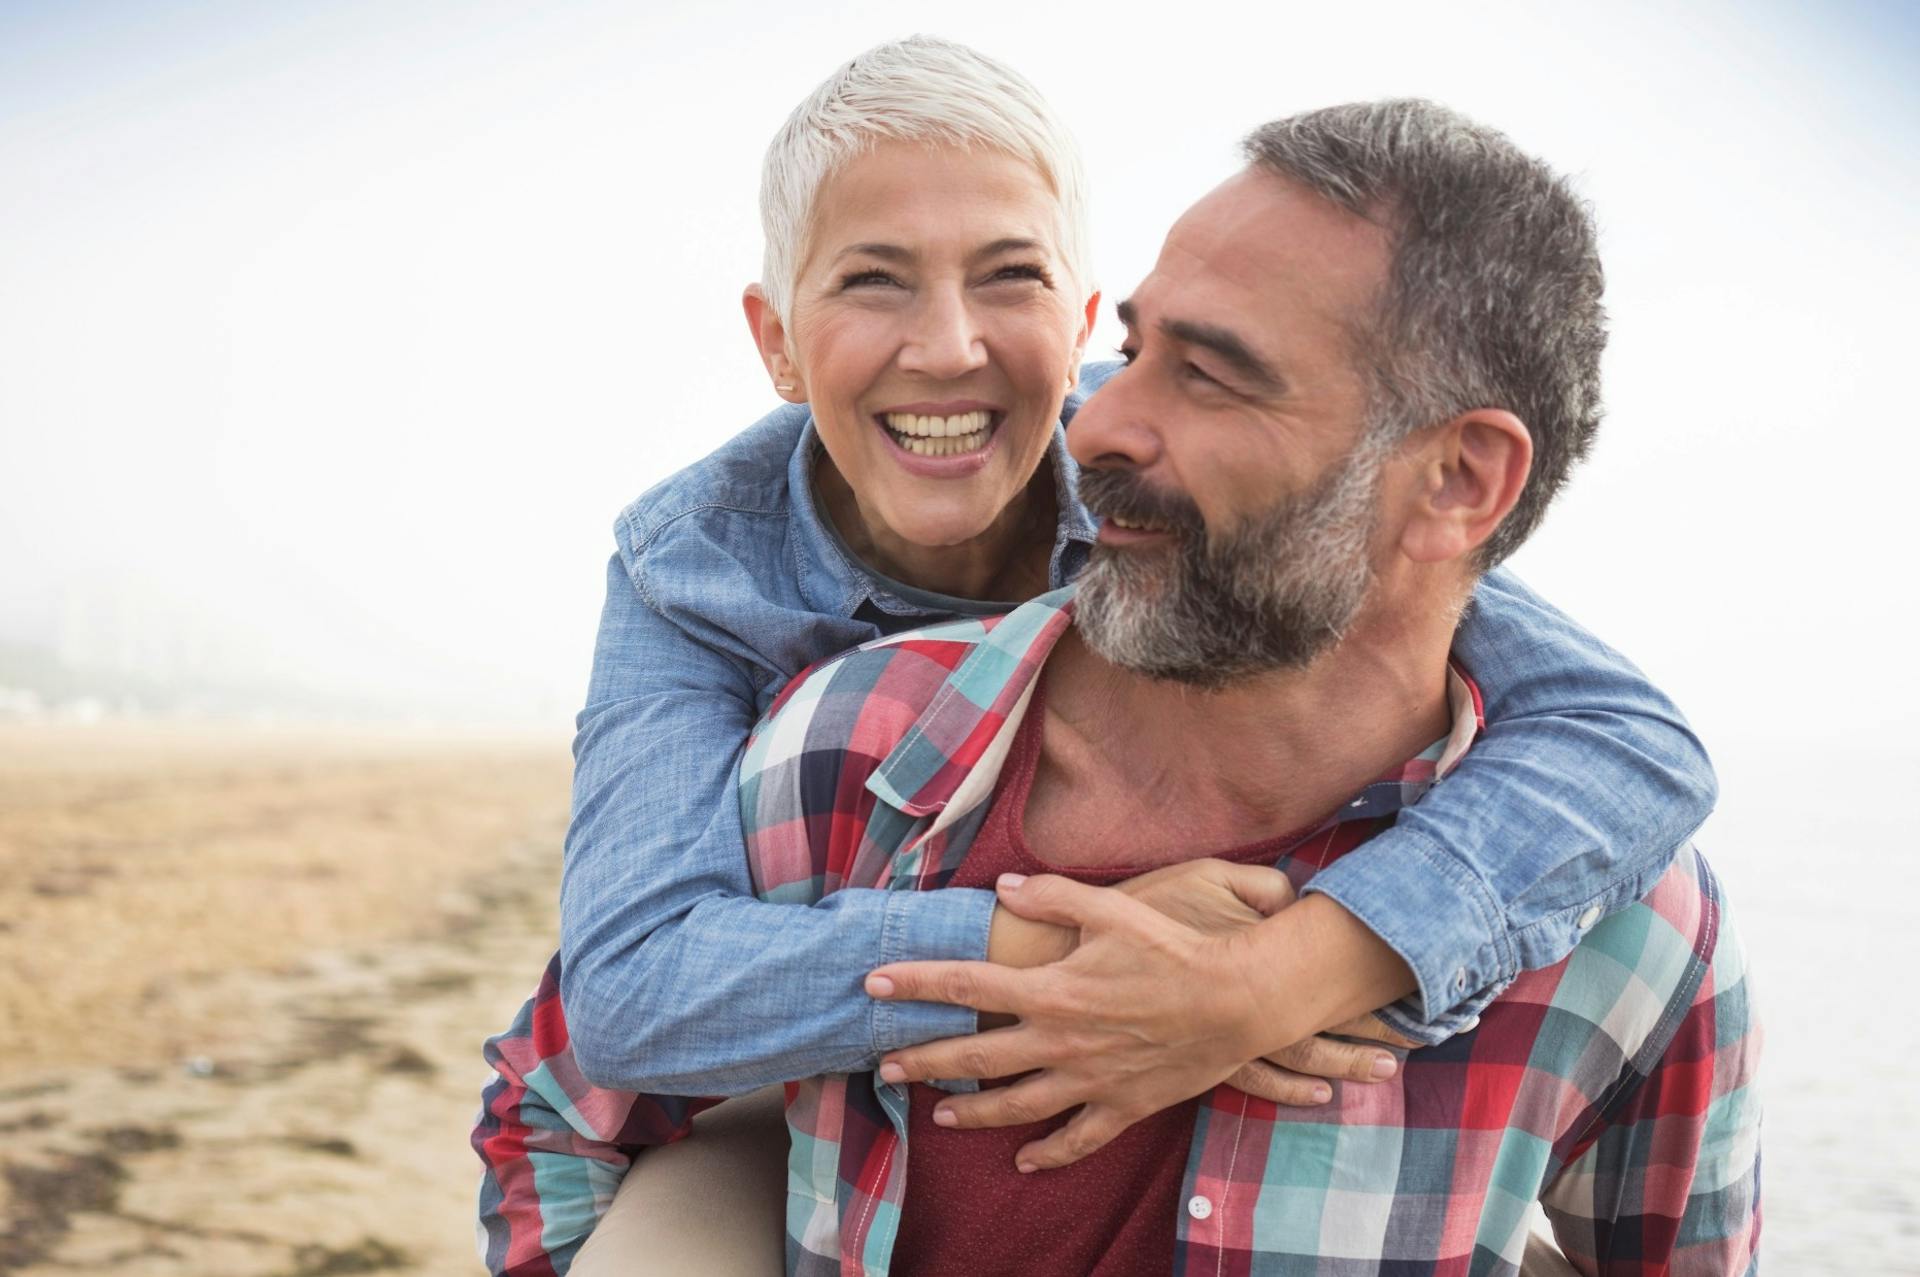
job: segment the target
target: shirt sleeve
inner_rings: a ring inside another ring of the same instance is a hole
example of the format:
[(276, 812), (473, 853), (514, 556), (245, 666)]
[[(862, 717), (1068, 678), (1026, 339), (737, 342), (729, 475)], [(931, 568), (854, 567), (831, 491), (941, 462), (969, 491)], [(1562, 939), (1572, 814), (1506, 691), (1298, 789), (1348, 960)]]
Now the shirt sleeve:
[(1558, 612), (1503, 568), (1482, 579), (1456, 640), (1455, 652), (1481, 687), (1487, 721), (1484, 732), (1454, 771), (1399, 817), (1395, 827), (1332, 864), (1305, 887), (1339, 901), (1402, 957), (1416, 976), (1418, 993), (1382, 1013), (1391, 1026), (1420, 1042), (1436, 1043), (1465, 1027), (1521, 970), (1544, 968), (1564, 958), (1594, 922), (1644, 896), (1713, 807), (1718, 785), (1704, 749), (1672, 702), (1627, 660)]
[(588, 702), (576, 733), (573, 803), (561, 897), (562, 987), (573, 1029), (571, 1048), (583, 1075), (602, 1085), (633, 1091), (736, 1095), (791, 1078), (872, 1068), (882, 1054), (906, 1044), (974, 1032), (974, 1012), (937, 1003), (883, 1004), (866, 997), (861, 983), (872, 968), (902, 959), (984, 959), (994, 900), (985, 890), (916, 893), (848, 889), (811, 905), (763, 902), (752, 892), (735, 789), (739, 756), (758, 713), (757, 687), (741, 650), (755, 635), (720, 632), (703, 619), (653, 606), (635, 562), (617, 553), (611, 562)]
[(690, 1133), (692, 1116), (718, 1101), (618, 1092), (592, 1086), (582, 1078), (568, 1050), (566, 1021), (561, 1008), (556, 955), (533, 997), (524, 1005), (508, 1030), (486, 1042), (485, 1055), (494, 1075), (484, 1091), (471, 1142), (484, 1166), (479, 1194), (477, 1238), (481, 1260), (495, 1277), (565, 1277), (578, 1251), (609, 1205), (632, 1159), (646, 1149), (674, 1142)]
[(1741, 949), (1723, 914), (1710, 967), (1669, 1045), (1640, 1080), (1573, 1147), (1541, 1200), (1562, 1252), (1584, 1272), (1627, 1277), (1658, 1271), (1676, 1277), (1718, 1277), (1756, 1272), (1760, 1225), (1760, 1105), (1754, 1085), (1761, 1036), (1750, 1001)]

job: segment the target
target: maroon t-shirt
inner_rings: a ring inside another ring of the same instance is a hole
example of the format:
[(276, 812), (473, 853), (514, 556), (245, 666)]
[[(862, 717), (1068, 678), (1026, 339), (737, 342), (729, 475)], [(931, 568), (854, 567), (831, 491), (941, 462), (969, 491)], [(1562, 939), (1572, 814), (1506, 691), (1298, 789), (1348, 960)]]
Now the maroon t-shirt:
[[(890, 1269), (914, 1277), (983, 1277), (1003, 1273), (1096, 1274), (1100, 1277), (1165, 1277), (1174, 1267), (1175, 1224), (1198, 1099), (1188, 1101), (1134, 1124), (1101, 1150), (1068, 1167), (1022, 1175), (1013, 1168), (1017, 1150), (1064, 1124), (1065, 1116), (1026, 1126), (957, 1131), (933, 1123), (932, 1108), (946, 1093), (918, 1084), (910, 1086), (908, 1181)], [(949, 886), (991, 888), (1001, 873), (1052, 873), (1100, 886), (1119, 882), (1158, 866), (1057, 867), (1038, 860), (1024, 841), (1024, 812), (1040, 752), (1044, 718), (1044, 673), (1004, 765), (988, 815)], [(1278, 838), (1223, 853), (1226, 860), (1273, 863), (1289, 843)]]

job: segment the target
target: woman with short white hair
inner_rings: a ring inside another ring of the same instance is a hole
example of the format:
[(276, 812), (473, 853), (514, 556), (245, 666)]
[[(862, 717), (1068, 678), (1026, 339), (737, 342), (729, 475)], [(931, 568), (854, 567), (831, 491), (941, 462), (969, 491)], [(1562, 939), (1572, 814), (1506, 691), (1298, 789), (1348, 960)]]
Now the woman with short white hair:
[[(561, 951), (514, 1027), (487, 1046), (496, 1071), (473, 1142), (488, 1166), (481, 1197), (483, 1253), (493, 1273), (562, 1273), (606, 1206), (633, 1151), (684, 1134), (693, 1096), (738, 1095), (781, 1080), (870, 1071), (889, 1050), (975, 1031), (973, 1011), (938, 1004), (878, 1004), (861, 989), (868, 971), (896, 960), (975, 957), (1025, 966), (1059, 956), (1062, 936), (1010, 913), (989, 891), (842, 890), (811, 907), (755, 898), (743, 853), (733, 770), (750, 729), (796, 672), (849, 647), (943, 619), (996, 614), (1075, 577), (1100, 531), (1077, 501), (1064, 433), (1079, 402), (1119, 369), (1080, 363), (1099, 303), (1087, 258), (1086, 186), (1074, 141), (1030, 83), (998, 62), (950, 41), (919, 37), (875, 47), (840, 68), (796, 109), (768, 150), (762, 192), (766, 266), (743, 306), (781, 407), (693, 466), (655, 487), (620, 514), (587, 704), (580, 717), (563, 889)], [(1581, 919), (1628, 903), (1711, 808), (1715, 785), (1703, 753), (1673, 706), (1622, 660), (1498, 571), (1482, 586), (1456, 647), (1486, 693), (1487, 735), (1455, 772), (1400, 823), (1314, 880), (1352, 924), (1342, 944), (1301, 956), (1302, 971), (1359, 1005), (1399, 1003), (1396, 1022), (1439, 1036), (1466, 1021), (1521, 968), (1551, 965), (1573, 948)], [(1284, 1103), (1318, 1103), (1327, 1089), (1305, 1070), (1366, 1081), (1383, 1052), (1349, 1044), (1243, 1070), (1234, 1083)], [(1196, 872), (1162, 876), (1132, 889), (1176, 920), (1234, 909), (1249, 923), (1263, 912)], [(1396, 977), (1369, 976), (1365, 953), (1388, 955)], [(1331, 1026), (1295, 1023), (1302, 1042)]]

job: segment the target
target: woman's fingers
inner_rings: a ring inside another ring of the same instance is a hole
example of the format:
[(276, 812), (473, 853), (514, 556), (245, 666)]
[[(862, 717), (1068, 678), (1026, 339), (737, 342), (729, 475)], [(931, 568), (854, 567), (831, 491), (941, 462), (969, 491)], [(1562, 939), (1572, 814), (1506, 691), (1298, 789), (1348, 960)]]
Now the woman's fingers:
[(1226, 867), (1228, 871), (1228, 882), (1235, 894), (1250, 907), (1265, 917), (1269, 917), (1292, 904), (1295, 899), (1295, 892), (1286, 874), (1269, 866), (1229, 863)]
[(1285, 1070), (1261, 1059), (1242, 1066), (1226, 1083), (1253, 1096), (1291, 1107), (1310, 1107), (1326, 1103), (1332, 1096), (1331, 1087), (1326, 1081)]
[(1321, 1035), (1300, 1041), (1266, 1057), (1267, 1061), (1287, 1070), (1320, 1078), (1337, 1079), (1359, 1082), (1376, 1082), (1392, 1076), (1398, 1070), (1398, 1060), (1393, 1054), (1377, 1047), (1356, 1044)]
[(1423, 1044), (1403, 1036), (1386, 1025), (1377, 1015), (1367, 1014), (1328, 1028), (1325, 1033), (1336, 1036), (1360, 1038), (1404, 1049), (1419, 1049)]

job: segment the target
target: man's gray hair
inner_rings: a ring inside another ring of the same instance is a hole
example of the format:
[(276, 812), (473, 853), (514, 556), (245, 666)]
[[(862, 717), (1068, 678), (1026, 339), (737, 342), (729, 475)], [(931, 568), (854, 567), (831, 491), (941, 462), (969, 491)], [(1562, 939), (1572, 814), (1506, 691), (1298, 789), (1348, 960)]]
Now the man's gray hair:
[(1535, 444), (1532, 470), (1516, 505), (1477, 552), (1476, 566), (1489, 569), (1513, 552), (1536, 527), (1574, 462), (1586, 454), (1601, 418), (1600, 361), (1606, 338), (1602, 273), (1590, 211), (1562, 179), (1499, 133), (1429, 101), (1391, 100), (1330, 107), (1270, 123), (1254, 131), (1243, 144), (1247, 159), (1391, 230), (1394, 246), (1389, 281), (1361, 345), (1372, 384), (1372, 431), (1395, 439), (1479, 407), (1509, 410), (1526, 423)]
[(1059, 243), (1067, 267), (1083, 292), (1091, 292), (1086, 180), (1075, 139), (1032, 84), (1014, 70), (966, 46), (937, 37), (915, 36), (871, 48), (842, 66), (797, 107), (771, 143), (765, 158), (760, 199), (766, 245), (761, 285), (774, 312), (787, 320), (820, 189), (841, 167), (883, 139), (993, 148), (1034, 165), (1059, 204)]

